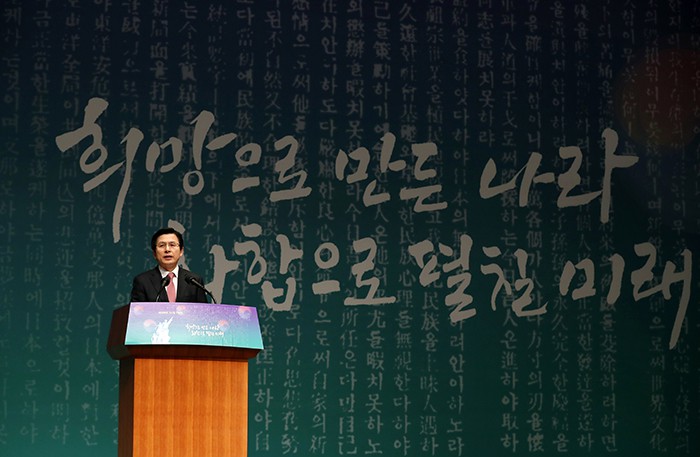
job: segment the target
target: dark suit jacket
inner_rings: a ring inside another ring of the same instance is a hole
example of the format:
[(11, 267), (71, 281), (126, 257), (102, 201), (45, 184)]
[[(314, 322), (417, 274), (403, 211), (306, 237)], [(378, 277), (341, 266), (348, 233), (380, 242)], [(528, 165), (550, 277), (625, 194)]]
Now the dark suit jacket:
[[(131, 295), (131, 302), (155, 302), (161, 286), (161, 275), (157, 266), (153, 269), (142, 273), (136, 276), (133, 280)], [(190, 276), (197, 280), (200, 284), (204, 284), (201, 276), (193, 273), (180, 267), (179, 272), (176, 302), (191, 302), (208, 303), (207, 298), (205, 293), (202, 289), (190, 284), (186, 281), (186, 277)], [(168, 301), (167, 297), (167, 293), (164, 289), (158, 298), (158, 301)]]

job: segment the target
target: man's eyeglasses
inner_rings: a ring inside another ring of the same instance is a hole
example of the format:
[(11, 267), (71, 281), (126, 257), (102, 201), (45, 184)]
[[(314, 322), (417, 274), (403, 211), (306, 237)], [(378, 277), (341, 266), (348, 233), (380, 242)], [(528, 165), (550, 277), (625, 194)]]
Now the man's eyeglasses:
[(171, 249), (179, 248), (180, 244), (174, 242), (166, 243), (162, 242), (157, 244), (156, 243), (156, 248), (159, 249), (164, 249), (167, 247), (169, 247)]

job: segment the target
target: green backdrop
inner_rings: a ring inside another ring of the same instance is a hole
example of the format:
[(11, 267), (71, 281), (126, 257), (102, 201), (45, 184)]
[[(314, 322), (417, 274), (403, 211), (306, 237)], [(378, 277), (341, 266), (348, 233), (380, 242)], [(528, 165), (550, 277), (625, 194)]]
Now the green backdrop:
[(148, 241), (156, 229), (169, 225), (185, 231), (185, 265), (202, 276), (220, 302), (257, 307), (265, 348), (250, 365), (249, 456), (313, 455), (466, 456), (528, 455), (698, 455), (699, 444), (698, 276), (693, 267), (699, 251), (700, 5), (692, 1), (387, 1), (64, 2), (7, 0), (2, 3), (2, 110), (0, 124), (0, 452), (3, 456), (70, 455), (116, 455), (118, 366), (105, 351), (112, 310), (128, 302), (132, 276), (154, 265)]

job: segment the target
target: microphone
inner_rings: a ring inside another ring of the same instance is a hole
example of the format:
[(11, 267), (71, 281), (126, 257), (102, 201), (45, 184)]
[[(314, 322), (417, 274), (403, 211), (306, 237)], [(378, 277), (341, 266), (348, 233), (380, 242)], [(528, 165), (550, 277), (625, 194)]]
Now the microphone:
[(159, 298), (163, 290), (168, 286), (170, 282), (170, 276), (166, 276), (162, 278), (160, 288), (156, 296), (155, 301), (155, 302), (159, 302)]
[(190, 284), (195, 286), (203, 290), (206, 294), (210, 296), (214, 304), (216, 304), (217, 303), (215, 298), (212, 293), (203, 286), (197, 279), (192, 276), (187, 276), (185, 277), (185, 281)]

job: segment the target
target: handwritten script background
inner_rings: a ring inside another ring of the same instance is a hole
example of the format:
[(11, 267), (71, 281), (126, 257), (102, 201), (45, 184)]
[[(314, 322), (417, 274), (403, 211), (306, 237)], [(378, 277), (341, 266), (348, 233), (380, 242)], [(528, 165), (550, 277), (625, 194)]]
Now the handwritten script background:
[(128, 302), (132, 276), (154, 265), (148, 241), (155, 229), (169, 225), (185, 231), (185, 265), (202, 275), (218, 301), (257, 307), (266, 349), (250, 364), (249, 454), (253, 456), (306, 455), (696, 455), (699, 449), (698, 280), (695, 264), (699, 252), (700, 6), (697, 2), (533, 1), (386, 1), (240, 2), (3, 2), (0, 194), (0, 451), (5, 455), (28, 456), (51, 450), (75, 456), (116, 453), (118, 369), (104, 349), (112, 310)]

